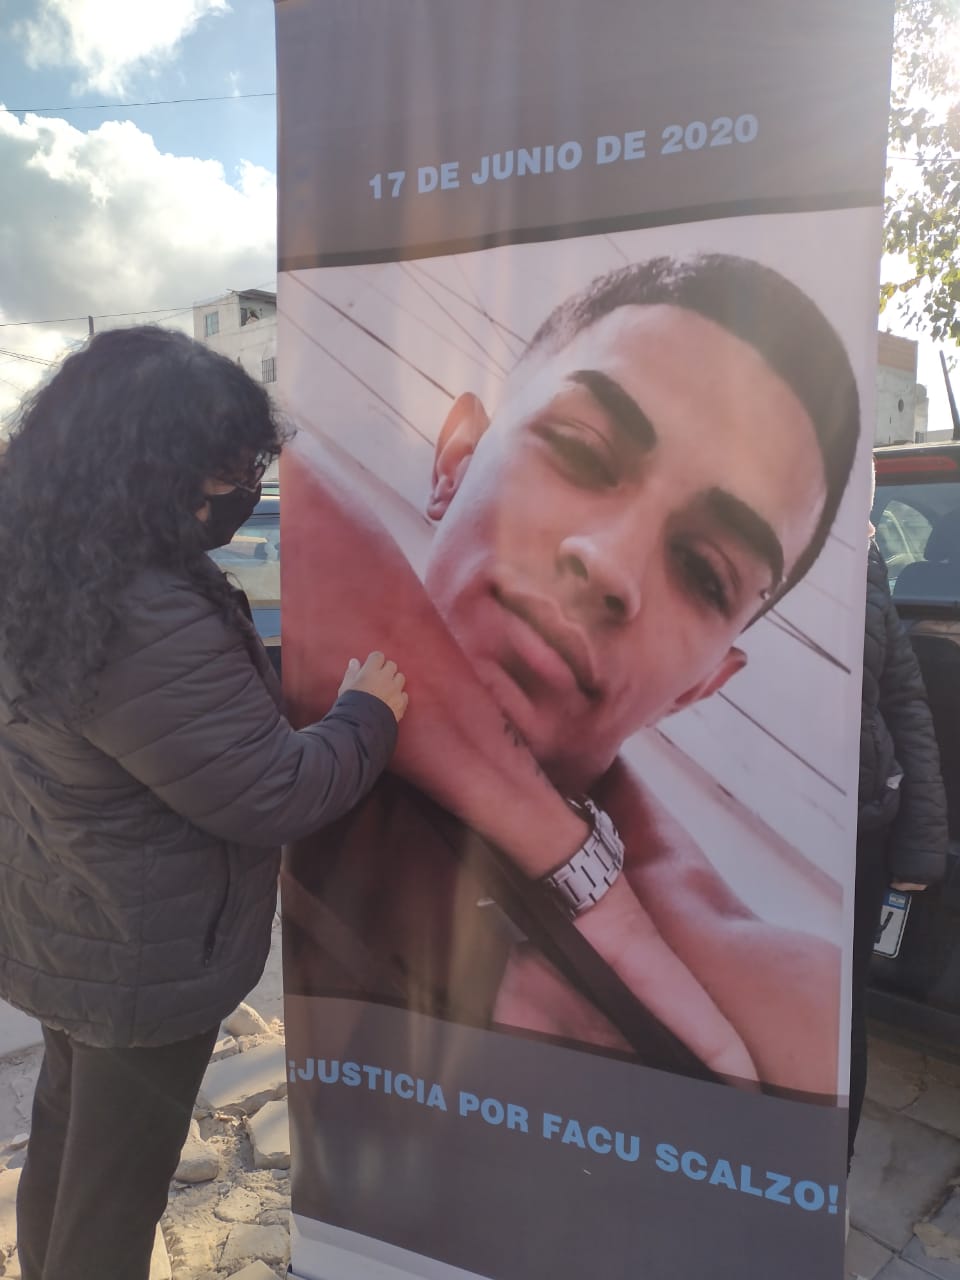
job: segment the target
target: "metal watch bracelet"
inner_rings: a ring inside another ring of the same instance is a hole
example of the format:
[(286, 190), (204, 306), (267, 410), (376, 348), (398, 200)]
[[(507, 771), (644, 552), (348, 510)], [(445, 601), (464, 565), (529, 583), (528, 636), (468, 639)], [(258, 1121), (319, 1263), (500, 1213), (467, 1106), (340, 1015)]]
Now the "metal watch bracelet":
[(567, 801), (591, 825), (591, 831), (581, 847), (567, 861), (540, 880), (560, 907), (572, 918), (576, 918), (599, 902), (619, 877), (624, 863), (624, 845), (610, 816), (594, 804), (588, 797), (581, 801)]

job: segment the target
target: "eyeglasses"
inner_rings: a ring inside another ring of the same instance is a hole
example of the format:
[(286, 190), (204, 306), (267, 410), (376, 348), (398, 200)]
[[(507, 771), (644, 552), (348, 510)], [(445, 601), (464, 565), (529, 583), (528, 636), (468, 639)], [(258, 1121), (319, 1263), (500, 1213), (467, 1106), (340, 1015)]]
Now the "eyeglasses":
[(227, 484), (246, 493), (255, 493), (260, 485), (267, 468), (267, 463), (263, 461), (258, 461), (246, 472), (242, 481), (232, 476), (225, 476), (219, 477), (222, 483)]

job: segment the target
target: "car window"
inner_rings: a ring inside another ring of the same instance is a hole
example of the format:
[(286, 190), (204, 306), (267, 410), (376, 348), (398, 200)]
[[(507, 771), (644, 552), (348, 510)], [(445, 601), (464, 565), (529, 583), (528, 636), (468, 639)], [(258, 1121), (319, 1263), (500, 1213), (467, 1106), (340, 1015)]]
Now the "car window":
[(242, 526), (229, 544), (212, 553), (213, 559), (245, 591), (253, 608), (280, 607), (280, 529), (279, 510), (266, 513), (257, 512)]
[(930, 520), (918, 509), (899, 499), (893, 497), (887, 503), (879, 517), (879, 522), (876, 526), (878, 543), (887, 563), (892, 583), (896, 581), (899, 571), (905, 564), (922, 559), (932, 526)]
[(876, 531), (877, 542), (887, 564), (891, 590), (896, 601), (911, 603), (941, 603), (960, 599), (960, 482), (906, 483), (878, 483), (872, 518)]

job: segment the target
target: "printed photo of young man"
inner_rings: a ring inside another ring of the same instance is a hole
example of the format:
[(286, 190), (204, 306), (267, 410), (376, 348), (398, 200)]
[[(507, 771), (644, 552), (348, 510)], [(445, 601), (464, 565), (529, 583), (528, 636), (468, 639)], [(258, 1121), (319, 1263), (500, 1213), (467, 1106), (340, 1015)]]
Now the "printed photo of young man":
[(363, 996), (463, 1023), (575, 1043), (673, 1070), (788, 1094), (836, 1096), (841, 949), (824, 938), (764, 921), (742, 901), (621, 752), (629, 737), (715, 695), (745, 670), (740, 637), (805, 576), (824, 546), (850, 475), (861, 425), (857, 385), (844, 344), (813, 299), (779, 272), (746, 257), (709, 252), (685, 258), (663, 255), (606, 273), (551, 311), (510, 371), (495, 407), (469, 392), (455, 397), (437, 439), (426, 515), (434, 527), (422, 582), (330, 448), (304, 435), (283, 463), (284, 668), (293, 712), (304, 721), (329, 702), (345, 662), (375, 639), (404, 667), (412, 699), (393, 773), (355, 813), (288, 852), (284, 876), (286, 990), (295, 994)]

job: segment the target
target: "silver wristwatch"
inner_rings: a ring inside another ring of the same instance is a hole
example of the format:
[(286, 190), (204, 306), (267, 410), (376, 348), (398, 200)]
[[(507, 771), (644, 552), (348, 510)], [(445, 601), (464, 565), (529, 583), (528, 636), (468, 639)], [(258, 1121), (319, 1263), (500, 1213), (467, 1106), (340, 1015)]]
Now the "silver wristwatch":
[(624, 845), (609, 815), (594, 804), (588, 797), (581, 802), (567, 802), (591, 825), (591, 831), (584, 843), (569, 860), (540, 880), (561, 907), (571, 918), (575, 918), (600, 901), (619, 876), (624, 864)]

